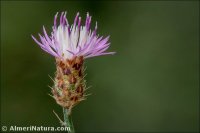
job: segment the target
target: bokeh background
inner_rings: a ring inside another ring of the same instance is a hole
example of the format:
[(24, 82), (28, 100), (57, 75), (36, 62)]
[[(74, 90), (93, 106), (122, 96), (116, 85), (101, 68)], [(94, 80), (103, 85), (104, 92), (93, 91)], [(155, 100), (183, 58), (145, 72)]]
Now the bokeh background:
[(176, 132), (195, 132), (199, 131), (199, 1), (193, 1), (107, 1), (98, 2), (84, 1), (61, 1), (57, 2), (53, 1), (1, 1), (1, 125), (11, 126), (9, 125), (26, 126), (32, 125), (45, 126), (59, 126), (59, 122), (52, 112), (54, 109), (62, 118), (62, 110), (48, 94), (50, 90), (47, 86), (53, 84), (48, 75), (54, 77), (55, 67), (54, 58), (43, 52), (31, 38), (31, 34), (37, 36), (37, 33), (42, 31), (42, 26), (45, 25), (50, 33), (54, 15), (59, 11), (68, 11), (68, 19), (71, 24), (78, 10), (84, 20), (87, 12), (91, 13), (94, 28), (95, 21), (98, 21), (98, 31), (100, 35), (110, 35), (111, 46), (109, 50), (118, 52), (113, 56), (105, 56), (88, 59), (85, 63), (87, 67), (86, 73), (88, 85), (93, 85), (88, 92), (93, 94), (88, 99), (74, 108), (73, 113), (74, 124), (77, 131), (88, 132)]

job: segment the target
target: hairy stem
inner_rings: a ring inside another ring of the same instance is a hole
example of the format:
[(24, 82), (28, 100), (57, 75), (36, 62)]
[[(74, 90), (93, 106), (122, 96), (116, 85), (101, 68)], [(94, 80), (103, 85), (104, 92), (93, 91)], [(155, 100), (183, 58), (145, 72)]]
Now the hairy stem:
[(63, 108), (64, 122), (66, 127), (70, 128), (71, 129), (67, 132), (71, 133), (75, 133), (75, 132), (74, 128), (71, 114), (69, 115), (68, 111), (70, 110), (68, 110), (64, 108)]

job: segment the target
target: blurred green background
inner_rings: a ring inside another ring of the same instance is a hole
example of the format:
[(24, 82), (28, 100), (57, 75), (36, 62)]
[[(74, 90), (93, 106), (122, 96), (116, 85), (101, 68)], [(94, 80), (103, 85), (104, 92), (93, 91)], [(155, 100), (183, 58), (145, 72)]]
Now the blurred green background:
[(46, 126), (59, 126), (59, 122), (52, 112), (53, 109), (62, 117), (62, 110), (48, 94), (50, 90), (47, 86), (53, 84), (48, 75), (54, 76), (55, 68), (55, 61), (53, 57), (42, 51), (32, 39), (31, 34), (37, 36), (37, 33), (42, 31), (42, 26), (45, 25), (50, 33), (54, 15), (59, 11), (68, 11), (68, 19), (71, 24), (78, 10), (84, 20), (88, 10), (92, 16), (93, 28), (96, 20), (98, 23), (98, 31), (100, 35), (110, 35), (111, 46), (109, 50), (118, 52), (113, 56), (105, 56), (88, 59), (85, 63), (87, 67), (87, 78), (88, 85), (93, 85), (88, 92), (93, 94), (85, 101), (76, 106), (73, 111), (74, 126), (77, 131), (89, 132), (90, 131), (109, 132), (114, 131), (129, 132), (143, 131), (141, 132), (153, 131), (168, 132), (172, 131), (189, 132), (195, 132), (199, 131), (199, 46), (199, 1), (172, 1), (168, 2), (164, 1), (107, 1), (100, 2), (62, 1), (58, 2), (50, 1), (45, 2), (29, 1), (15, 1), (11, 2), (1, 1), (1, 125), (8, 125), (27, 126), (31, 125)]

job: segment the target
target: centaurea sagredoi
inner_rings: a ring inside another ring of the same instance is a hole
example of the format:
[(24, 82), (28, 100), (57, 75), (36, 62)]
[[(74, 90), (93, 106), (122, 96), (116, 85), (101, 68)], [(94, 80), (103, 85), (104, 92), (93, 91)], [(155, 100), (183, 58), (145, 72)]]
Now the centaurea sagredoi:
[(66, 17), (66, 12), (62, 12), (59, 21), (59, 26), (57, 18), (58, 16), (58, 12), (55, 16), (51, 34), (49, 37), (44, 26), (43, 27), (43, 36), (39, 33), (40, 42), (35, 37), (31, 36), (37, 44), (45, 51), (56, 58), (56, 74), (54, 82), (54, 86), (52, 87), (52, 91), (53, 97), (59, 105), (63, 107), (64, 118), (64, 122), (61, 121), (64, 126), (70, 127), (72, 133), (74, 130), (70, 116), (72, 108), (76, 105), (81, 101), (85, 99), (85, 95), (86, 85), (84, 78), (84, 68), (83, 64), (85, 59), (91, 57), (112, 54), (115, 52), (105, 52), (109, 47), (110, 43), (108, 41), (110, 37), (105, 37), (97, 35), (97, 21), (93, 32), (90, 28), (91, 22), (91, 17), (88, 12), (85, 21), (85, 25), (81, 25), (82, 20), (78, 12), (74, 20), (74, 23), (70, 26), (68, 21)]

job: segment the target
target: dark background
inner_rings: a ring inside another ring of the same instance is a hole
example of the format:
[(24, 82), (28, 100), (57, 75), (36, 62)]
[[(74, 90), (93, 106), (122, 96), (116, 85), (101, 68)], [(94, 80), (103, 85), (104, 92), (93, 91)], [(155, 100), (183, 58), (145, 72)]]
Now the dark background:
[(53, 18), (57, 11), (68, 11), (68, 19), (71, 24), (78, 10), (84, 20), (88, 10), (92, 16), (93, 29), (96, 20), (98, 23), (98, 33), (105, 36), (110, 35), (111, 46), (109, 50), (118, 52), (113, 56), (105, 56), (88, 59), (85, 64), (87, 68), (86, 72), (88, 85), (93, 85), (88, 92), (93, 94), (85, 101), (76, 106), (73, 111), (73, 118), (76, 131), (158, 131), (165, 132), (176, 131), (185, 132), (199, 131), (199, 51), (199, 1), (140, 1), (134, 1), (84, 2), (62, 1), (58, 2), (50, 1), (43, 2), (31, 1), (15, 1), (11, 2), (1, 1), (1, 125), (11, 126), (9, 125), (26, 126), (32, 125), (45, 126), (59, 126), (59, 122), (52, 112), (54, 109), (62, 118), (62, 110), (48, 94), (50, 90), (47, 86), (53, 84), (48, 75), (54, 76), (55, 68), (55, 62), (54, 58), (41, 50), (31, 38), (31, 34), (37, 36), (37, 33), (42, 31), (42, 26), (46, 25), (49, 34), (53, 23)]

